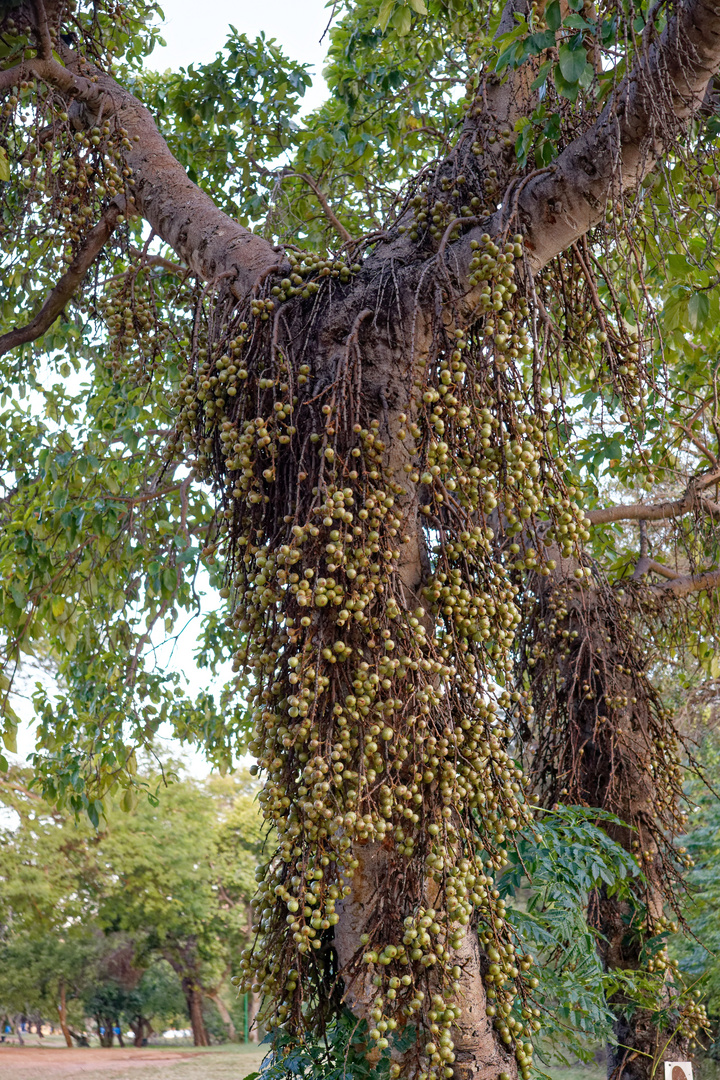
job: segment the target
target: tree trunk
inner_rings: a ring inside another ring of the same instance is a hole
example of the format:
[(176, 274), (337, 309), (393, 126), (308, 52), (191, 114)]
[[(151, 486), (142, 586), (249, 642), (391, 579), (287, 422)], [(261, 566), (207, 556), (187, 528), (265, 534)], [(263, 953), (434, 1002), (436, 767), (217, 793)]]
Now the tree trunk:
[(182, 987), (186, 1000), (195, 1046), (209, 1046), (210, 1042), (204, 1019), (202, 1006), (203, 992), (195, 980), (190, 976), (182, 976)]
[(248, 1041), (252, 1043), (260, 1043), (260, 1033), (258, 1025), (256, 1021), (259, 1009), (259, 999), (257, 995), (251, 991), (247, 995), (248, 1025)]
[(237, 1035), (234, 1023), (226, 1005), (218, 991), (210, 992), (206, 991), (205, 994), (215, 1005), (226, 1028), (229, 1040), (233, 1042), (237, 1041)]
[[(646, 941), (664, 929), (664, 905), (674, 903), (679, 877), (672, 836), (684, 826), (679, 804), (680, 791), (675, 771), (681, 756), (674, 725), (644, 672), (647, 657), (637, 637), (632, 614), (615, 590), (596, 580), (590, 588), (580, 586), (572, 577), (579, 563), (563, 558), (554, 550), (558, 567), (551, 580), (537, 587), (540, 598), (536, 624), (542, 627), (527, 652), (524, 669), (530, 671), (537, 724), (532, 774), (543, 803), (550, 807), (556, 802), (601, 808), (618, 816), (624, 824), (600, 821), (601, 828), (639, 862), (645, 876), (645, 886), (638, 884), (634, 901), (621, 900), (602, 891), (590, 898), (589, 920), (599, 932), (598, 948), (606, 969), (654, 971), (658, 982), (658, 1008), (674, 1008), (663, 972), (667, 971), (668, 956), (663, 949), (650, 961), (643, 954)], [(650, 1080), (662, 1061), (687, 1057), (688, 1036), (675, 1032), (672, 1018), (667, 1029), (656, 1026), (649, 1011), (638, 1008), (626, 1017), (626, 999), (620, 993), (609, 1002), (616, 1012), (615, 1034), (619, 1045), (608, 1047), (608, 1074), (615, 1080)]]
[[(201, 457), (227, 495), (225, 517), (236, 526), (230, 542), (239, 638), (236, 664), (254, 672), (256, 749), (268, 774), (266, 812), (285, 848), (257, 927), (272, 927), (255, 972), (261, 985), (294, 985), (279, 1006), (302, 1028), (312, 995), (303, 984), (324, 963), (320, 992), (341, 993), (357, 1015), (388, 1025), (409, 1014), (394, 1006), (401, 971), (418, 977), (401, 1008), (411, 1011), (411, 993), (427, 988), (416, 1014), (435, 1076), (449, 1069), (458, 1080), (487, 1080), (516, 1070), (511, 1045), (528, 1076), (522, 1040), (488, 1021), (485, 987), (510, 1011), (519, 996), (503, 987), (519, 977), (508, 950), (503, 969), (485, 963), (475, 928), (482, 918), (488, 940), (508, 933), (486, 869), (502, 865), (503, 828), (516, 829), (524, 816), (506, 789), (517, 774), (477, 687), (508, 643), (513, 590), (486, 544), (484, 506), (477, 493), (453, 516), (442, 516), (457, 500), (439, 478), (444, 471), (424, 472), (431, 450), (437, 455), (449, 418), (473, 413), (471, 455), (479, 450), (477, 403), (442, 405), (440, 390), (463, 393), (460, 345), (468, 328), (480, 323), (485, 285), (472, 271), (484, 235), (506, 242), (511, 205), (527, 242), (523, 253), (496, 250), (513, 281), (515, 257), (534, 273), (604, 217), (608, 196), (640, 182), (672, 138), (672, 132), (696, 110), (720, 61), (720, 9), (697, 0), (678, 7), (611, 96), (604, 112), (547, 167), (519, 177), (511, 147), (486, 212), (423, 247), (391, 224), (347, 289), (320, 293), (314, 307), (295, 296), (266, 338), (258, 321), (248, 337), (230, 337), (255, 317), (258, 302), (269, 319), (271, 271), (290, 275), (288, 257), (223, 214), (188, 178), (168, 150), (148, 111), (111, 77), (70, 55), (64, 67), (48, 55), (23, 61), (22, 78), (39, 78), (84, 108), (88, 127), (100, 114), (127, 130), (125, 159), (135, 208), (218, 297), (218, 335), (203, 352), (214, 362), (226, 351), (256, 365), (247, 384), (253, 391), (228, 403), (222, 389), (197, 392), (195, 418), (184, 430), (205, 444), (205, 417), (215, 424)], [(485, 647), (455, 623), (454, 592), (437, 579), (437, 626), (423, 608), (421, 589), (430, 569), (424, 536), (431, 528), (441, 535), (445, 566), (456, 568), (469, 540), (488, 555), (461, 579), (473, 601), (503, 612), (486, 635), (506, 644)], [(647, 717), (631, 709), (626, 740), (603, 737), (630, 801), (616, 803), (639, 828), (652, 820), (652, 808), (633, 756), (638, 746), (647, 759)], [(488, 179), (470, 148), (488, 99), (479, 94), (457, 145), (436, 175), (454, 184), (461, 164), (483, 192)], [(581, 756), (578, 792), (597, 806), (598, 770), (586, 714), (571, 705)], [(490, 122), (511, 120), (514, 99), (527, 108), (529, 88), (513, 86), (511, 75), (497, 89)], [(497, 344), (503, 372), (505, 335), (494, 328), (475, 350), (476, 395), (489, 394), (490, 378), (480, 364)], [(208, 1045), (199, 986), (182, 978), (196, 1045)], [(458, 1010), (454, 1052), (429, 1040), (438, 1028), (434, 1014)], [(312, 393), (296, 394), (303, 359), (313, 356)], [(285, 421), (297, 408), (301, 430), (289, 425), (274, 443), (277, 408)], [(591, 694), (607, 705), (611, 695), (588, 668)], [(575, 693), (577, 656), (564, 665), (571, 694)], [(444, 893), (456, 864), (471, 863)], [(472, 898), (456, 920), (458, 892)], [(380, 984), (388, 1018), (374, 1002)], [(299, 588), (313, 577), (314, 599)], [(384, 1049), (387, 1026), (372, 1035)], [(660, 849), (649, 846), (647, 860), (654, 866)], [(624, 947), (614, 930), (608, 948)], [(479, 835), (487, 863), (476, 858)], [(455, 995), (451, 1011), (439, 992)], [(457, 630), (468, 652), (455, 649)], [(448, 382), (438, 383), (441, 359)]]
[(73, 1045), (71, 1033), (67, 1023), (66, 987), (64, 980), (60, 980), (60, 998), (58, 1006), (59, 1020), (62, 1032), (66, 1042), (67, 1047), (72, 1048)]
[(95, 1018), (100, 1044), (102, 1048), (109, 1048), (113, 1046), (114, 1036), (111, 1020), (110, 1022), (105, 1018), (96, 1016)]

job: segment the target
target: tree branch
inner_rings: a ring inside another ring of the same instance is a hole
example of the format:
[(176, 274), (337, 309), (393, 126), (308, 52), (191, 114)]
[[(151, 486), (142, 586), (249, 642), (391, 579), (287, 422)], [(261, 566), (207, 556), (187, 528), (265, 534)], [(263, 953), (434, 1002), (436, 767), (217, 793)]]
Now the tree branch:
[(256, 280), (268, 266), (278, 263), (278, 250), (266, 240), (240, 225), (216, 206), (210, 197), (193, 183), (170, 151), (148, 110), (109, 75), (94, 67), (67, 49), (62, 49), (67, 67), (53, 59), (35, 58), (0, 73), (0, 90), (10, 88), (29, 76), (41, 79), (68, 99), (82, 103), (87, 109), (86, 127), (91, 127), (100, 111), (105, 119), (113, 117), (126, 132), (129, 145), (124, 152), (124, 163), (131, 172), (130, 184), (136, 209), (148, 222), (160, 238), (170, 245), (198, 276), (207, 281), (217, 280), (221, 275), (229, 275), (231, 291), (241, 300), (249, 295)]
[(695, 592), (710, 590), (720, 586), (720, 569), (714, 569), (698, 575), (683, 575), (652, 587), (654, 592), (661, 596), (671, 595), (675, 598), (683, 598)]
[(46, 13), (43, 0), (34, 0), (34, 4), (37, 14), (37, 33), (38, 53), (41, 58), (47, 60), (52, 59), (52, 42)]
[(692, 479), (689, 483), (684, 495), (678, 499), (655, 504), (639, 503), (612, 506), (589, 511), (586, 515), (592, 525), (600, 525), (620, 521), (657, 521), (682, 516), (697, 506), (703, 507), (712, 516), (718, 516), (720, 506), (711, 500), (702, 496), (698, 493), (720, 480), (720, 466)]
[(0, 337), (0, 356), (20, 345), (36, 340), (46, 332), (61, 313), (82, 282), (87, 272), (108, 240), (115, 228), (124, 203), (124, 199), (115, 202), (107, 209), (98, 223), (89, 233), (83, 245), (68, 269), (60, 278), (36, 316), (25, 326), (16, 328)]
[[(669, 18), (665, 29), (658, 38), (652, 21), (646, 27), (640, 53), (628, 75), (621, 82), (594, 124), (565, 148), (548, 171), (515, 182), (522, 190), (517, 197), (514, 227), (524, 233), (529, 272), (535, 274), (603, 219), (609, 198), (636, 188), (671, 144), (676, 135), (702, 106), (708, 83), (720, 69), (720, 7), (715, 0), (686, 0)], [(504, 209), (497, 210), (485, 224), (470, 230), (448, 248), (446, 257), (460, 289), (464, 288), (464, 316), (470, 322), (476, 317), (479, 289), (468, 288), (469, 266), (475, 251), (469, 246), (485, 232), (498, 237), (510, 225)]]
[(287, 177), (297, 177), (305, 182), (313, 190), (324, 213), (345, 244), (352, 243), (352, 236), (338, 218), (329, 203), (326, 197), (312, 177), (305, 173), (288, 172), (284, 174)]
[(713, 0), (691, 0), (676, 8), (659, 39), (651, 21), (646, 28), (639, 56), (594, 125), (559, 154), (553, 173), (528, 184), (519, 201), (519, 213), (526, 235), (532, 269), (537, 271), (601, 220), (615, 184), (617, 191), (636, 188), (653, 167), (681, 126), (702, 106), (708, 84), (720, 67), (720, 6)]

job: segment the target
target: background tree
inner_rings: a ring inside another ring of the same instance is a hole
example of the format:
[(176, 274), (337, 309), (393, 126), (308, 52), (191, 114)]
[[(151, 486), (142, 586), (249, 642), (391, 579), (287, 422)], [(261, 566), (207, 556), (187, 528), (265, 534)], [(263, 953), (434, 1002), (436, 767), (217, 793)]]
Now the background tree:
[[(153, 1016), (178, 1013), (178, 993), (182, 993), (197, 1045), (209, 1044), (203, 1010), (206, 998), (215, 1004), (230, 1039), (236, 1035), (228, 1006), (234, 993), (229, 983), (231, 958), (239, 953), (249, 933), (249, 903), (255, 884), (254, 874), (262, 841), (262, 824), (247, 776), (213, 780), (206, 786), (187, 780), (177, 780), (160, 800), (142, 802), (132, 817), (117, 807), (109, 809), (101, 830), (53, 808), (26, 787), (27, 773), (12, 770), (2, 788), (2, 807), (19, 815), (19, 824), (3, 829), (3, 866), (0, 875), (3, 974), (0, 980), (0, 1003), (19, 1013), (35, 1012), (59, 1021), (68, 1045), (84, 1028), (84, 1015), (94, 1017), (103, 1046), (113, 1045), (113, 1029), (130, 1023), (138, 1046), (148, 1034)], [(144, 781), (156, 788), (159, 777), (146, 773)]]
[[(7, 431), (7, 677), (23, 648), (56, 655), (63, 686), (58, 702), (42, 701), (38, 770), (47, 794), (99, 818), (104, 800), (133, 785), (134, 753), (168, 717), (184, 737), (202, 736), (214, 757), (227, 762), (246, 718), (228, 686), (224, 700), (187, 701), (142, 661), (151, 627), (191, 606), (196, 536), (228, 610), (207, 620), (202, 656), (210, 662), (229, 654), (246, 682), (255, 750), (267, 777), (262, 806), (277, 835), (254, 908), (259, 941), (245, 958), (246, 984), (264, 993), (267, 1021), (319, 1033), (343, 1001), (370, 1024), (370, 1038), (390, 1074), (467, 1077), (529, 1072), (537, 1020), (525, 1004), (534, 980), (494, 878), (508, 863), (508, 838), (531, 823), (512, 739), (532, 723), (530, 679), (513, 684), (522, 599), (558, 570), (580, 609), (594, 603), (596, 579), (582, 547), (608, 561), (613, 548), (593, 526), (649, 512), (599, 508), (598, 462), (618, 463), (623, 496), (640, 475), (680, 486), (681, 494), (652, 513), (679, 522), (676, 569), (645, 558), (637, 576), (662, 574), (667, 597), (700, 597), (687, 620), (666, 617), (667, 644), (714, 634), (707, 592), (715, 586), (716, 405), (711, 361), (690, 336), (710, 315), (715, 212), (713, 79), (720, 62), (716, 10), (692, 1), (677, 7), (449, 7), (384, 3), (338, 11), (328, 75), (336, 96), (299, 134), (289, 122), (306, 77), (274, 50), (234, 37), (229, 53), (193, 80), (209, 123), (189, 107), (177, 78), (139, 80), (137, 60), (152, 43), (145, 7), (5, 6), (6, 234), (13, 252), (3, 270), (16, 284), (2, 349), (54, 349), (46, 333), (73, 296), (89, 317), (87, 337), (70, 321), (56, 343), (88, 374), (88, 389), (74, 395), (38, 376), (37, 361), (10, 363), (8, 381), (49, 398), (51, 428), (15, 406)], [(143, 96), (193, 155), (192, 169), (215, 199), (196, 188), (160, 136)], [(676, 749), (661, 754), (671, 821), (677, 820)], [(663, 1053), (630, 1041), (633, 1072), (651, 1075)], [(680, 869), (672, 846), (665, 859), (647, 850), (666, 891)], [(638, 630), (658, 586), (641, 587), (632, 617)], [(645, 893), (637, 933), (653, 935), (657, 918)], [(292, 176), (257, 159), (289, 149)], [(566, 626), (553, 648), (565, 663), (577, 626)], [(607, 716), (608, 688), (589, 683), (598, 715)], [(418, 1035), (388, 1062), (393, 1032)], [(648, 177), (663, 154), (671, 172), (658, 186)], [(174, 253), (143, 241), (141, 218)], [(344, 246), (330, 254), (320, 248), (326, 226)], [(65, 274), (46, 243), (62, 234)], [(688, 1010), (670, 1023), (691, 1031), (697, 1018)], [(333, 208), (335, 193), (345, 195), (348, 225)], [(319, 206), (317, 222), (305, 223), (308, 199)], [(698, 450), (712, 466), (694, 476)]]

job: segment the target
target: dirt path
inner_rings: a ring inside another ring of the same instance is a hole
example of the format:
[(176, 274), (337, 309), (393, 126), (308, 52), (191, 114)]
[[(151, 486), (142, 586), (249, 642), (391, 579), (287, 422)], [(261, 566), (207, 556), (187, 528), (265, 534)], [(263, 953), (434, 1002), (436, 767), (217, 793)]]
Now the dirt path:
[(6, 1047), (0, 1046), (0, 1075), (3, 1080), (74, 1080), (77, 1076), (87, 1080), (208, 1080), (240, 1080), (257, 1069), (263, 1054), (256, 1049), (246, 1050), (242, 1048), (207, 1050), (150, 1048), (70, 1049), (66, 1048)]

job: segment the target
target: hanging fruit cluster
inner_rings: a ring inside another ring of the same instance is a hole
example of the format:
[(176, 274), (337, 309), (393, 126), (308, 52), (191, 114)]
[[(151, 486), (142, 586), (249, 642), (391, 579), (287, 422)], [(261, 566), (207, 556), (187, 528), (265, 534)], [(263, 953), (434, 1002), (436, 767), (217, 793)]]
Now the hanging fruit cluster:
[[(403, 448), (403, 466), (389, 465), (387, 417), (369, 415), (359, 378), (363, 349), (356, 342), (335, 381), (323, 379), (291, 339), (279, 341), (271, 298), (282, 305), (291, 288), (318, 303), (301, 272), (346, 278), (355, 270), (308, 256), (295, 259), (298, 280), (280, 281), (238, 315), (222, 338), (202, 343), (175, 402), (180, 408), (177, 436), (193, 444), (198, 471), (221, 485), (223, 505), (218, 532), (204, 550), (209, 560), (224, 551), (232, 623), (240, 637), (234, 667), (252, 672), (255, 733), (251, 746), (266, 780), (261, 800), (278, 848), (262, 867), (254, 910), (256, 939), (243, 961), (245, 983), (264, 996), (263, 1023), (318, 1029), (338, 978), (330, 946), (358, 864), (358, 845), (382, 843), (403, 886), (400, 898), (365, 928), (355, 970), (338, 973), (347, 981), (369, 977), (376, 990), (369, 1033), (380, 1051), (410, 1022), (417, 1027), (417, 1075), (428, 1080), (452, 1076), (461, 970), (456, 957), (468, 927), (477, 925), (490, 961), (487, 983), (488, 1013), (527, 1078), (538, 1021), (525, 997), (532, 985), (531, 960), (518, 950), (493, 878), (504, 863), (503, 845), (530, 820), (522, 773), (509, 752), (509, 715), (530, 716), (525, 695), (508, 691), (521, 570), (549, 571), (533, 523), (540, 507), (550, 505), (554, 527), (570, 543), (584, 532), (584, 517), (568, 496), (547, 452), (547, 419), (518, 370), (532, 353), (525, 298), (516, 296), (512, 264), (523, 248), (519, 234), (500, 247), (484, 236), (473, 270), (486, 283), (485, 322), (475, 336), (447, 327), (435, 352), (420, 370), (405, 410), (396, 415), (394, 436)], [(417, 517), (423, 524), (430, 566), (411, 591), (402, 577), (400, 561), (417, 536)]]

